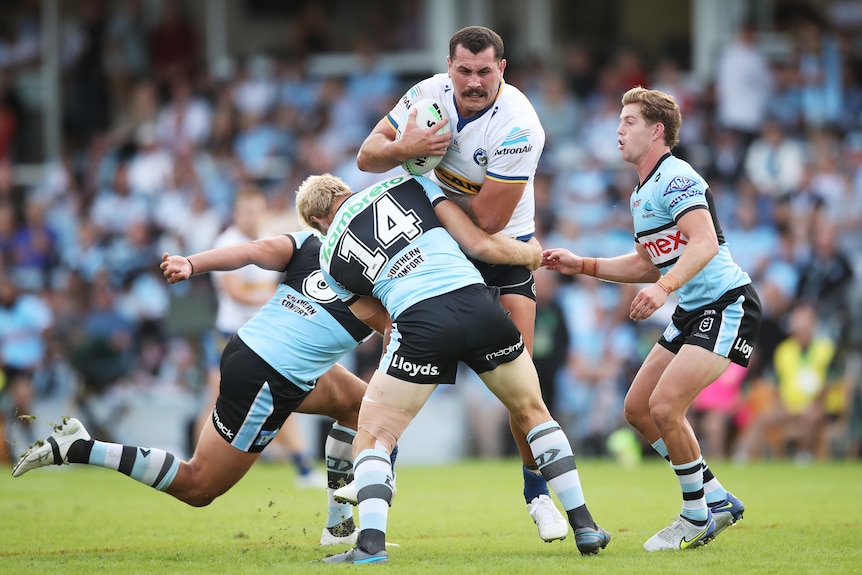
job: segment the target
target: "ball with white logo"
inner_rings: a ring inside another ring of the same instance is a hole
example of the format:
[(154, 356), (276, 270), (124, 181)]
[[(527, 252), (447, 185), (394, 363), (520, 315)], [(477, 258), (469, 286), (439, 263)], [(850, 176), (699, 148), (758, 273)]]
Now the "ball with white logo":
[[(413, 108), (417, 110), (415, 122), (420, 128), (427, 129), (449, 118), (448, 113), (440, 101), (435, 98), (425, 98), (414, 103)], [(434, 169), (442, 160), (444, 156), (429, 155), (407, 160), (401, 166), (408, 172), (415, 175), (422, 175)], [(437, 130), (436, 134), (444, 134), (450, 132), (450, 127), (448, 123)], [(396, 133), (396, 139), (400, 138), (401, 132), (399, 129)]]

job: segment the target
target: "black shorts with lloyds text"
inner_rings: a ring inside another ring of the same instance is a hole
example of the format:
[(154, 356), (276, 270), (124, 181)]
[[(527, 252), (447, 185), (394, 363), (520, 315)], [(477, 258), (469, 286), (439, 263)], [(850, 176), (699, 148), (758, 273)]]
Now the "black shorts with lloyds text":
[(728, 358), (733, 362), (743, 367), (748, 367), (759, 333), (761, 321), (761, 305), (757, 291), (749, 284), (728, 291), (713, 303), (687, 312), (678, 306), (674, 312), (671, 322), (666, 328), (658, 344), (676, 354), (684, 344), (696, 345)]
[(525, 348), (519, 331), (500, 302), (498, 289), (480, 284), (474, 284), (418, 303), (401, 313), (393, 323), (391, 340), (380, 363), (380, 370), (395, 378), (414, 383), (454, 383), (458, 362), (462, 361), (479, 374), (491, 370), (518, 357)]

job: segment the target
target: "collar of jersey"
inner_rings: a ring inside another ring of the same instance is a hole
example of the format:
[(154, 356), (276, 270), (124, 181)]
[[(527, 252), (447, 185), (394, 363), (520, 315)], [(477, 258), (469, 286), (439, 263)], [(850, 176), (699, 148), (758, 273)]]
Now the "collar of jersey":
[[(472, 117), (466, 119), (461, 117), (456, 103), (455, 108), (457, 116), (458, 114), (457, 131), (459, 132), (469, 123), (482, 117), (486, 113), (494, 107), (502, 91), (505, 82), (501, 80), (496, 97), (492, 103), (488, 107)], [(455, 96), (453, 91), (452, 97), (454, 100)]]
[(635, 192), (639, 191), (645, 182), (649, 181), (662, 163), (668, 158), (672, 156), (672, 152), (668, 152), (658, 159), (655, 165), (648, 175), (643, 181), (639, 183), (635, 191)]

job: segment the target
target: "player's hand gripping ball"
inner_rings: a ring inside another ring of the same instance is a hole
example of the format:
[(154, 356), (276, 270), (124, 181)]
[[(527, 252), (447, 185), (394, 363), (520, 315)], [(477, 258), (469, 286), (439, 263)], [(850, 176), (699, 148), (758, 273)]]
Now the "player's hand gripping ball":
[[(426, 129), (432, 127), (445, 119), (449, 118), (448, 112), (439, 100), (432, 98), (425, 98), (414, 103), (413, 108), (417, 110), (415, 121), (420, 128)], [(429, 155), (408, 160), (402, 164), (403, 168), (410, 173), (416, 175), (422, 175), (434, 169), (442, 160), (444, 156)], [(445, 134), (451, 130), (448, 123), (435, 132), (438, 134)], [(399, 130), (395, 136), (399, 138), (401, 134)]]

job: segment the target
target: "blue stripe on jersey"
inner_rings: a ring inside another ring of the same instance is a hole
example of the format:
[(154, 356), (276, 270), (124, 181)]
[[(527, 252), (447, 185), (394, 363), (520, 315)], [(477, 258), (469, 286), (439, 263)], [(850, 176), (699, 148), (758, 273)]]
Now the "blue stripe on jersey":
[(391, 125), (393, 129), (397, 131), (399, 125), (397, 121), (392, 115), (393, 114), (387, 114), (385, 118), (390, 125)]
[(248, 451), (257, 437), (265, 421), (274, 411), (273, 399), (269, 383), (266, 381), (259, 391), (246, 417), (231, 444), (242, 451)]
[(744, 313), (743, 307), (745, 296), (740, 296), (736, 301), (725, 309), (722, 314), (722, 321), (714, 350), (718, 354), (727, 358), (731, 351), (733, 343), (736, 340)]
[(486, 177), (493, 180), (502, 182), (515, 183), (524, 183), (529, 180), (529, 176), (506, 176), (494, 173), (489, 171), (486, 173)]
[[(456, 132), (460, 132), (469, 124), (480, 119), (483, 116), (490, 110), (493, 108), (496, 102), (494, 102), (482, 111), (467, 118), (462, 118), (458, 112), (457, 116), (458, 116), (456, 124)], [(457, 112), (457, 106), (456, 109)]]

